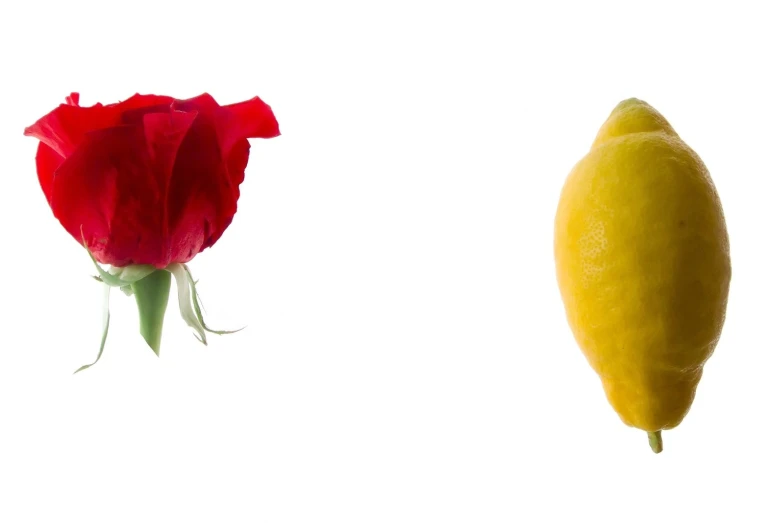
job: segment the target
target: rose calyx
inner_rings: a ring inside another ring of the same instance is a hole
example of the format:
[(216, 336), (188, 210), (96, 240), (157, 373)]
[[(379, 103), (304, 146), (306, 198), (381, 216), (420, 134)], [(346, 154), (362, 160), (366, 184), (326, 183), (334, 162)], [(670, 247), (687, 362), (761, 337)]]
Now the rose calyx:
[(74, 371), (77, 373), (90, 367), (99, 361), (105, 346), (110, 322), (109, 299), (111, 288), (118, 287), (128, 296), (135, 296), (139, 314), (139, 332), (155, 354), (159, 356), (164, 318), (169, 299), (172, 275), (176, 283), (180, 313), (187, 325), (194, 329), (194, 334), (201, 343), (207, 345), (206, 332), (220, 335), (234, 333), (243, 329), (231, 330), (213, 330), (205, 324), (200, 299), (196, 290), (196, 282), (186, 264), (182, 263), (171, 264), (161, 270), (149, 265), (131, 265), (119, 268), (109, 266), (108, 270), (101, 267), (89, 249), (86, 249), (98, 273), (93, 278), (104, 285), (102, 338), (97, 358), (93, 363), (85, 365)]

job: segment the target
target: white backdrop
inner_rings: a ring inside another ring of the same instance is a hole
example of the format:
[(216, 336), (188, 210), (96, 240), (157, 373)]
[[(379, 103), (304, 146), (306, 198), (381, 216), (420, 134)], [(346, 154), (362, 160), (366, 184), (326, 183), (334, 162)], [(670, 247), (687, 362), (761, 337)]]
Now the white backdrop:
[[(138, 2), (131, 4), (77, 1), (57, 4), (7, 3), (0, 10), (2, 192), (2, 347), (0, 351), (0, 521), (167, 522), (403, 522), (620, 521), (780, 521), (780, 312), (780, 101), (779, 19), (769, 3), (621, 2), (311, 2)], [(707, 163), (722, 198), (731, 239), (733, 276), (727, 322), (690, 412), (681, 427), (664, 433), (665, 452), (654, 456), (643, 432), (623, 426), (571, 336), (557, 290), (553, 260), (553, 218), (562, 183), (614, 106), (626, 97), (639, 97), (657, 108)], [(254, 141), (237, 217), (219, 242), (190, 263), (214, 328), (249, 327), (201, 346), (179, 317), (173, 295), (159, 360), (138, 336), (134, 300), (113, 292), (111, 329), (102, 361), (77, 376), (70, 372), (94, 358), (99, 342), (100, 287), (85, 251), (54, 220), (37, 183), (34, 160), (37, 142), (22, 131), (74, 91), (82, 92), (82, 105), (119, 101), (137, 92), (189, 97), (208, 91), (223, 105), (259, 95), (277, 113), (282, 137)]]

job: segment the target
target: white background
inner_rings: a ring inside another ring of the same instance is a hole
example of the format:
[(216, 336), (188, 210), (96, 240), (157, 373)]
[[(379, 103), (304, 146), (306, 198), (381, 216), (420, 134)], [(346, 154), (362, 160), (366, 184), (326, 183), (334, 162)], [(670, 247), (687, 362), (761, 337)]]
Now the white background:
[[(781, 34), (773, 3), (661, 2), (363, 2), (156, 2), (5, 3), (0, 12), (2, 190), (2, 344), (0, 348), (0, 522), (320, 522), (703, 521), (714, 519), (760, 522), (782, 520), (780, 466), (780, 262)], [(665, 452), (654, 456), (643, 432), (622, 425), (568, 330), (553, 271), (553, 218), (562, 183), (614, 106), (630, 96), (656, 106), (706, 162), (721, 194), (731, 238), (734, 274), (724, 335), (707, 367), (693, 407), (681, 426), (664, 434)], [(99, 344), (100, 288), (86, 254), (52, 216), (36, 180), (34, 157), (37, 142), (21, 132), (73, 91), (82, 92), (82, 105), (119, 101), (137, 92), (189, 97), (208, 91), (225, 105), (258, 95), (275, 109), (283, 136), (254, 142), (237, 216), (219, 243), (190, 263), (207, 308), (207, 322), (221, 329), (249, 325), (242, 333), (198, 343), (180, 318), (172, 296), (159, 360), (138, 336), (134, 301), (115, 291), (105, 357), (94, 367), (74, 377), (72, 370), (93, 360)]]

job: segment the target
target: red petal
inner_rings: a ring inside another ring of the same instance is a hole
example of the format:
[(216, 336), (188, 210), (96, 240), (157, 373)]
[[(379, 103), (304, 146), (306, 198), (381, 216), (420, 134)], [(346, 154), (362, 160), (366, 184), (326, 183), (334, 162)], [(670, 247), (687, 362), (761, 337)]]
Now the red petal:
[(168, 203), (168, 213), (172, 250), (172, 261), (184, 263), (215, 242), (227, 227), (226, 216), (232, 217), (236, 211), (236, 202), (238, 198), (238, 188), (231, 181), (226, 173), (216, 131), (209, 117), (200, 113), (180, 148), (169, 186)]
[(113, 264), (126, 261), (117, 259), (109, 251), (110, 224), (114, 217), (117, 199), (117, 181), (118, 173), (111, 156), (119, 150), (123, 142), (134, 138), (135, 130), (129, 127), (104, 130), (91, 133), (65, 162), (59, 168), (53, 182), (51, 204), (54, 215), (58, 218), (63, 226), (77, 241), (82, 242), (81, 235), (82, 228), (89, 248), (100, 262)]
[(172, 108), (179, 110), (183, 110), (187, 111), (196, 110), (203, 112), (211, 113), (218, 109), (220, 106), (212, 96), (207, 93), (202, 94), (188, 99), (176, 100), (172, 103)]
[(121, 111), (121, 123), (127, 124), (143, 125), (144, 116), (151, 113), (163, 113), (168, 114), (172, 109), (172, 99), (168, 97), (151, 97), (144, 95), (138, 95), (122, 103), (120, 107)]
[(44, 143), (40, 141), (36, 156), (36, 166), (40, 185), (51, 207), (52, 195), (52, 188), (54, 181), (55, 172), (65, 159)]
[(171, 96), (140, 94), (137, 93), (123, 101), (111, 104), (107, 104), (105, 108), (116, 109), (119, 113), (139, 108), (159, 106), (170, 106), (175, 99)]
[(30, 126), (25, 129), (24, 135), (35, 137), (45, 143), (63, 157), (70, 155), (81, 143), (86, 133), (95, 130), (112, 127), (121, 124), (123, 113), (134, 109), (152, 106), (169, 105), (173, 101), (172, 97), (152, 95), (141, 95), (137, 94), (122, 102), (106, 105), (97, 104), (89, 107), (81, 107), (77, 105), (68, 105), (74, 102), (78, 103), (78, 93), (73, 93), (67, 100), (69, 104), (62, 104)]
[(187, 111), (197, 111), (202, 118), (201, 122), (207, 121), (212, 125), (218, 141), (220, 150), (224, 157), (230, 150), (239, 138), (235, 131), (234, 119), (232, 115), (221, 108), (211, 95), (205, 93), (189, 99), (175, 101), (172, 105), (172, 109)]
[(237, 187), (237, 192), (240, 184), (244, 181), (246, 168), (249, 160), (250, 148), (250, 144), (247, 139), (243, 139), (236, 143), (225, 160), (227, 172), (233, 184)]
[(270, 107), (257, 97), (238, 103), (224, 106), (220, 106), (211, 95), (205, 93), (196, 97), (184, 100), (176, 100), (171, 107), (181, 110), (198, 110), (200, 114), (207, 116), (215, 127), (223, 156), (227, 158), (238, 141), (248, 138), (272, 138), (280, 135), (278, 123)]
[(236, 124), (238, 127), (238, 134), (243, 138), (272, 138), (280, 136), (279, 125), (273, 112), (270, 106), (256, 96), (249, 100), (234, 104), (224, 106), (223, 109), (229, 110), (236, 119)]
[(144, 115), (142, 121), (146, 145), (146, 150), (150, 163), (162, 190), (167, 190), (180, 147), (199, 113), (193, 112), (172, 111), (165, 113), (149, 113)]
[(87, 108), (62, 104), (32, 125), (25, 129), (24, 134), (38, 139), (62, 156), (67, 157), (76, 149), (83, 139), (86, 132), (93, 130), (112, 126), (117, 123), (115, 115), (101, 106), (95, 106)]

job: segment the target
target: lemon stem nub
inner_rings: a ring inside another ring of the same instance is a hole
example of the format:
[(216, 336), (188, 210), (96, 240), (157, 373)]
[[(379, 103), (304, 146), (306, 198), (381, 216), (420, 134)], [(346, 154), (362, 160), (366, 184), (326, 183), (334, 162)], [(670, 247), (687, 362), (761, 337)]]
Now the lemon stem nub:
[(651, 448), (655, 454), (662, 452), (663, 448), (662, 438), (660, 430), (655, 432), (648, 432), (648, 438), (649, 444)]

